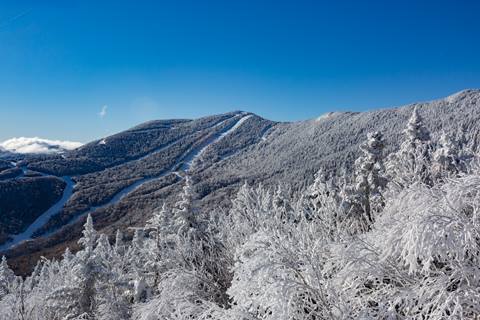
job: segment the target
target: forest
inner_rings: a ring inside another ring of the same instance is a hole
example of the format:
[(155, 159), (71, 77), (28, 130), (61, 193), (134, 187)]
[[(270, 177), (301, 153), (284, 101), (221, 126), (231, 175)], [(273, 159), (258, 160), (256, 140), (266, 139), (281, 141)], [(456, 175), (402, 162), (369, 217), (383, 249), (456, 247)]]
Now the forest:
[[(416, 108), (405, 127), (400, 147), (387, 155), (382, 131), (369, 132), (360, 146), (361, 153), (352, 166), (318, 170), (312, 185), (301, 191), (290, 188), (288, 180), (273, 187), (246, 183), (241, 187), (228, 210), (199, 211), (193, 204), (198, 195), (195, 184), (187, 175), (182, 191), (173, 205), (164, 205), (154, 211), (145, 226), (131, 230), (119, 230), (113, 239), (95, 231), (95, 215), (87, 217), (80, 241), (81, 249), (75, 253), (67, 249), (60, 260), (41, 259), (28, 277), (15, 276), (4, 257), (0, 264), (0, 320), (127, 319), (145, 320), (176, 319), (299, 320), (332, 319), (474, 319), (480, 317), (480, 169), (477, 153), (459, 138), (445, 134), (433, 139)], [(132, 239), (125, 237), (125, 233), (133, 233)]]

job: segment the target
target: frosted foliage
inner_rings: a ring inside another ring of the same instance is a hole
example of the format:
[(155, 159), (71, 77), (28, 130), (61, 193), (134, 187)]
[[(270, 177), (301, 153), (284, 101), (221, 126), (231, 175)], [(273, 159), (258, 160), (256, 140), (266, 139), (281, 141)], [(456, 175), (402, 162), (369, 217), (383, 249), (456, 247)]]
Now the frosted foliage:
[(404, 132), (409, 143), (416, 143), (419, 141), (430, 141), (430, 135), (428, 131), (424, 125), (423, 120), (419, 114), (417, 105), (413, 110), (412, 114), (407, 124), (407, 126)]
[(387, 182), (384, 176), (383, 155), (384, 144), (383, 135), (379, 132), (375, 132), (367, 134), (367, 140), (360, 147), (363, 154), (355, 163), (356, 175), (356, 183), (355, 187), (356, 195), (356, 204), (362, 209), (366, 222), (369, 226), (374, 220), (376, 214), (382, 210), (384, 204), (382, 193), (386, 186)]
[(475, 319), (480, 317), (480, 171), (478, 159), (468, 150), (468, 144), (446, 135), (431, 140), (416, 108), (405, 130), (405, 140), (400, 149), (388, 157), (384, 168), (384, 143), (382, 133), (372, 131), (360, 146), (361, 153), (351, 171), (340, 174), (322, 169), (318, 171), (312, 185), (299, 193), (283, 182), (273, 187), (242, 184), (229, 207), (203, 214), (197, 209), (193, 181), (187, 176), (182, 191), (175, 195), (178, 201), (171, 206), (166, 204), (154, 211), (144, 227), (120, 231), (113, 238), (95, 231), (91, 215), (87, 217), (77, 253), (66, 250), (61, 260), (41, 259), (31, 274), (24, 278), (15, 276), (4, 257), (0, 264), (0, 320), (89, 319), (109, 320), (120, 319), (157, 320), (225, 320), (405, 319), (432, 320), (455, 319)]
[(432, 168), (431, 157), (432, 149), (429, 132), (425, 127), (421, 118), (417, 107), (415, 107), (411, 117), (404, 132), (404, 141), (402, 142), (398, 151), (390, 155), (386, 163), (386, 170), (392, 185), (391, 189), (397, 192), (417, 182), (428, 184), (432, 185)]
[(15, 279), (15, 277), (14, 273), (9, 267), (6, 260), (5, 256), (3, 256), (0, 263), (0, 298), (3, 297), (9, 293), (11, 285)]
[(93, 248), (95, 244), (97, 235), (95, 230), (93, 226), (93, 221), (91, 215), (89, 214), (86, 221), (84, 225), (83, 236), (79, 241), (79, 245), (80, 244), (88, 251), (93, 250)]
[(356, 316), (367, 316), (371, 318), (424, 319), (427, 314), (429, 319), (444, 319), (448, 317), (459, 319), (472, 319), (480, 315), (479, 268), (480, 245), (478, 241), (480, 234), (480, 218), (479, 214), (480, 176), (468, 176), (431, 188), (420, 185), (416, 185), (404, 191), (386, 207), (383, 215), (377, 222), (374, 230), (363, 237), (348, 244), (347, 249), (338, 251), (338, 265), (343, 267), (337, 276), (342, 291), (351, 299), (353, 311)]
[(465, 165), (465, 157), (469, 156), (465, 154), (461, 155), (460, 152), (461, 148), (459, 143), (453, 138), (444, 132), (440, 137), (438, 144), (437, 150), (433, 153), (433, 162), (432, 169), (437, 179), (443, 178), (442, 175), (453, 176), (457, 174), (466, 170)]
[(194, 197), (194, 193), (190, 176), (186, 176), (182, 194), (174, 209), (173, 217), (174, 221), (174, 227), (177, 233), (182, 236), (195, 236), (195, 230), (197, 222), (196, 219), (195, 214), (192, 209), (192, 202)]

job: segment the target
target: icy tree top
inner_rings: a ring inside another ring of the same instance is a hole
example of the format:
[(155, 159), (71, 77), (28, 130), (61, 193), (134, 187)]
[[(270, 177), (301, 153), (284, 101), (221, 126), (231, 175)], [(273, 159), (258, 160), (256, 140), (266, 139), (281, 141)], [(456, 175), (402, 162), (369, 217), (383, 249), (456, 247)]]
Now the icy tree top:
[(403, 131), (406, 135), (408, 140), (412, 142), (417, 140), (422, 141), (426, 141), (430, 140), (429, 132), (425, 127), (422, 119), (418, 112), (418, 108), (416, 105), (409, 120), (406, 129)]

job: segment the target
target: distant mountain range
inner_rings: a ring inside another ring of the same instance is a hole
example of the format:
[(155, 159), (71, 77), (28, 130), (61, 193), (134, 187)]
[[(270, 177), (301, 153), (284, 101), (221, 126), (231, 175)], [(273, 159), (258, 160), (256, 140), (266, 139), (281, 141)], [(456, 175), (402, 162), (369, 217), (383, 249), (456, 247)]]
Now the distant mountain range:
[(0, 250), (4, 251), (20, 272), (27, 272), (40, 256), (52, 257), (60, 254), (68, 244), (74, 249), (87, 213), (91, 213), (97, 228), (112, 236), (117, 228), (133, 227), (143, 225), (153, 211), (163, 203), (176, 201), (186, 174), (191, 176), (196, 194), (196, 206), (201, 210), (216, 210), (229, 205), (229, 199), (243, 182), (273, 186), (281, 182), (287, 183), (292, 190), (300, 190), (312, 183), (315, 172), (320, 168), (331, 170), (341, 167), (348, 168), (359, 154), (359, 145), (370, 131), (378, 130), (384, 133), (388, 152), (395, 150), (402, 140), (402, 131), (413, 108), (417, 106), (435, 141), (442, 132), (448, 132), (474, 151), (478, 151), (480, 140), (480, 90), (466, 90), (443, 99), (396, 108), (364, 112), (336, 112), (326, 114), (316, 119), (297, 122), (273, 122), (248, 112), (239, 111), (192, 120), (183, 119), (150, 121), (114, 135), (68, 150), (73, 144), (55, 143), (59, 152), (50, 152), (52, 144), (39, 144), (48, 150), (48, 154), (4, 154), (0, 164)]

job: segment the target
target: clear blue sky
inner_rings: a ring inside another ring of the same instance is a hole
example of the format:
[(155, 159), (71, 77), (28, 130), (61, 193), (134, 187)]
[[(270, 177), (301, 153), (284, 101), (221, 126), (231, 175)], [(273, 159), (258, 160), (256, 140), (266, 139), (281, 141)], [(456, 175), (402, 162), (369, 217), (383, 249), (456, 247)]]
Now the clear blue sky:
[[(22, 1), (0, 1), (0, 141), (15, 136), (39, 136), (44, 138), (86, 141), (119, 131), (146, 120), (165, 118), (189, 118), (241, 109), (275, 120), (296, 120), (316, 117), (325, 112), (339, 110), (365, 110), (442, 97), (465, 88), (480, 88), (480, 1), (444, 0), (428, 1), (417, 0), (347, 1), (266, 0), (216, 1)], [(107, 105), (103, 118), (99, 113)]]

